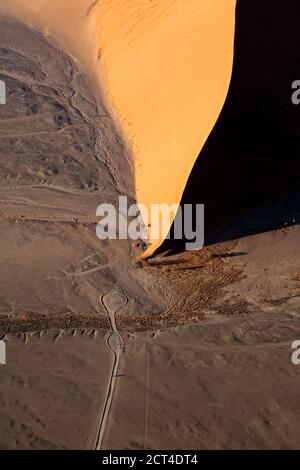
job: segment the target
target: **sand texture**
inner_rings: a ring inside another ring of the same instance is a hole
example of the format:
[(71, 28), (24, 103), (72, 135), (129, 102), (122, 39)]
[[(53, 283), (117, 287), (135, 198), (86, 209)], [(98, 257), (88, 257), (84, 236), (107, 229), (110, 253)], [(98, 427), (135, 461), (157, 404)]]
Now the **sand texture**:
[(91, 318), (99, 317), (100, 308), (98, 298), (100, 294), (113, 289), (125, 290), (129, 294), (131, 311), (138, 313), (142, 310), (149, 313), (157, 312), (157, 302), (147, 294), (147, 287), (152, 281), (142, 278), (139, 288), (138, 273), (131, 259), (139, 253), (132, 241), (115, 241), (100, 242), (96, 236), (96, 208), (103, 202), (117, 205), (119, 194), (128, 195), (129, 200), (134, 201), (134, 183), (133, 166), (130, 156), (105, 107), (95, 100), (83, 75), (71, 59), (53, 44), (24, 26), (2, 18), (0, 33), (1, 43), (0, 66), (0, 78), (5, 80), (8, 92), (8, 104), (1, 107), (0, 152), (1, 169), (0, 220), (2, 237), (1, 250), (1, 272), (2, 292), (0, 300), (1, 318), (8, 319), (7, 328), (12, 317), (21, 322), (29, 321), (32, 329), (32, 322), (49, 322), (49, 313), (59, 322), (72, 321), (67, 317), (76, 315), (84, 322)]
[[(147, 449), (300, 449), (299, 366), (292, 365), (292, 343), (300, 338), (299, 109), (291, 104), (290, 85), (300, 69), (297, 56), (298, 14), (291, 15), (281, 0), (100, 0), (0, 0), (0, 79), (6, 82), (8, 104), (0, 106), (0, 336), (7, 346), (7, 365), (0, 365), (0, 449), (63, 449), (122, 450)], [(104, 202), (117, 206), (119, 195), (127, 195), (129, 202), (200, 203), (206, 204), (206, 246), (200, 251), (184, 252), (184, 241), (165, 241), (152, 259), (140, 260), (146, 245), (129, 239), (100, 241), (96, 235), (96, 208)], [(300, 8), (297, 0), (291, 0), (296, 13)]]
[[(43, 33), (55, 37), (83, 67), (92, 79), (97, 94), (101, 90), (132, 153), (135, 166), (135, 182), (137, 201), (149, 208), (152, 203), (176, 204), (180, 202), (186, 183), (200, 150), (204, 145), (218, 118), (226, 98), (232, 74), (236, 0), (155, 0), (150, 2), (146, 0), (104, 0), (97, 2), (85, 0), (53, 0), (49, 2), (38, 0), (11, 0), (8, 4), (2, 0), (0, 7)], [(146, 254), (151, 254), (162, 242), (167, 233), (166, 229), (157, 240), (152, 240), (150, 227), (149, 236), (152, 246)]]

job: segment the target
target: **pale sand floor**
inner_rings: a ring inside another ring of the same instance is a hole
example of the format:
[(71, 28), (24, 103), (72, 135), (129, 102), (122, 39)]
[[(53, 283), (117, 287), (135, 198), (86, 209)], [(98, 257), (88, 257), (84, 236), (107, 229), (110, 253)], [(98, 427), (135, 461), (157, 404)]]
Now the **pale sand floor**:
[(68, 449), (85, 448), (92, 432), (95, 418), (106, 392), (106, 386), (110, 368), (110, 354), (104, 338), (106, 332), (98, 332), (93, 340), (94, 331), (91, 330), (84, 335), (72, 336), (73, 332), (62, 332), (60, 336), (58, 331), (48, 333), (41, 338), (33, 335), (26, 343), (12, 338), (7, 341), (7, 366), (0, 366), (0, 401), (1, 405), (0, 418), (0, 449)]
[(97, 47), (93, 18), (87, 15), (89, 6), (92, 2), (88, 0), (51, 0), (51, 3), (47, 0), (11, 0), (8, 2), (5, 0), (0, 0), (0, 11), (11, 15), (15, 18), (20, 20), (32, 28), (42, 32), (45, 36), (50, 35), (59, 42), (76, 61), (83, 65), (88, 75), (96, 79)]
[[(194, 324), (189, 315), (192, 309), (196, 315), (197, 296), (203, 296), (203, 292), (193, 291), (191, 298), (183, 291), (183, 303), (178, 311), (170, 312), (169, 316), (175, 315), (178, 323), (185, 320), (186, 324), (182, 328), (152, 329), (149, 317), (149, 331), (137, 333), (138, 323), (127, 326), (127, 313), (116, 314), (117, 327), (123, 341), (122, 352), (109, 414), (103, 433), (102, 449), (297, 449), (300, 445), (298, 427), (300, 412), (299, 401), (300, 369), (291, 362), (292, 342), (300, 338), (300, 270), (299, 257), (295, 256), (299, 245), (300, 229), (295, 228), (240, 240), (222, 262), (243, 270), (241, 277), (225, 287), (210, 304), (201, 309), (202, 319)], [(19, 449), (81, 448), (94, 447), (97, 427), (103, 412), (115, 355), (107, 342), (109, 333), (103, 330), (74, 330), (54, 330), (41, 334), (7, 336), (7, 366), (0, 367), (0, 448)]]

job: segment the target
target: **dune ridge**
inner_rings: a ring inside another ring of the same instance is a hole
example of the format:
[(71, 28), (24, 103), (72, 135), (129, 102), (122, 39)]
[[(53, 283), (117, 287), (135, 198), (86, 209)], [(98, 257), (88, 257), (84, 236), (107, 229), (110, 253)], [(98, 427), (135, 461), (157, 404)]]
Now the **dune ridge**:
[[(56, 38), (85, 69), (95, 83), (98, 90), (109, 104), (124, 138), (133, 153), (135, 164), (135, 180), (137, 201), (149, 208), (152, 203), (174, 204), (179, 203), (191, 170), (218, 117), (226, 98), (232, 71), (236, 0), (155, 0), (151, 2), (147, 0), (103, 0), (99, 2), (92, 0), (53, 0), (49, 2), (42, 0), (14, 0), (7, 2), (1, 0), (0, 8), (42, 32)], [(145, 255), (153, 253), (168, 233), (162, 233), (160, 240), (151, 240), (151, 229), (149, 235), (152, 245)]]
[[(108, 95), (127, 135), (135, 158), (135, 173), (137, 201), (147, 206), (149, 213), (151, 204), (174, 204), (179, 203), (189, 175), (200, 151), (207, 139), (220, 113), (226, 98), (232, 72), (236, 1), (172, 0), (161, 1), (133, 0), (128, 4), (119, 0), (107, 0), (99, 3), (97, 27), (101, 68)], [(160, 240), (152, 240), (150, 228), (150, 239), (152, 245), (144, 256), (151, 255), (161, 243), (167, 232), (161, 233)]]

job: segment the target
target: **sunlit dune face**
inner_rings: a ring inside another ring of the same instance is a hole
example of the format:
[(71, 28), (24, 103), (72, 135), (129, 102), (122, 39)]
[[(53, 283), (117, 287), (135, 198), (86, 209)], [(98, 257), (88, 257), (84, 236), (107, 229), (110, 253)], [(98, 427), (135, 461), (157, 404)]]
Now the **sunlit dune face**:
[[(236, 0), (152, 0), (102, 0), (99, 5), (98, 24), (98, 34), (102, 69), (110, 98), (130, 141), (136, 160), (136, 182), (137, 200), (149, 207), (151, 203), (179, 203), (189, 175), (196, 159), (219, 115), (227, 94), (232, 72)], [(161, 239), (153, 242), (148, 254), (161, 244)]]
[[(54, 35), (97, 78), (112, 107), (133, 152), (135, 160), (136, 190), (138, 202), (149, 206), (154, 203), (172, 205), (179, 202), (193, 166), (219, 115), (227, 95), (232, 71), (236, 0), (103, 0), (96, 2), (92, 0), (12, 0), (8, 2), (0, 0), (0, 7), (15, 13), (21, 18), (42, 30)], [(161, 243), (166, 233), (162, 233), (159, 240), (152, 240), (151, 246), (146, 255), (151, 254)]]

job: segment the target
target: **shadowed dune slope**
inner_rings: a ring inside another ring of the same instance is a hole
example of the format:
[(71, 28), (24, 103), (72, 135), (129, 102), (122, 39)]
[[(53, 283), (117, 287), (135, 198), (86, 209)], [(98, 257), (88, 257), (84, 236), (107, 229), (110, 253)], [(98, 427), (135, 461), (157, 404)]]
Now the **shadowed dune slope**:
[[(300, 130), (299, 125), (300, 107), (292, 104), (292, 81), (299, 79), (300, 62), (298, 52), (300, 48), (300, 38), (298, 32), (298, 20), (300, 12), (299, 2), (292, 0), (287, 4), (278, 0), (259, 0), (247, 1), (239, 0), (237, 6), (234, 67), (231, 84), (225, 106), (215, 127), (199, 156), (189, 179), (181, 203), (204, 203), (206, 208), (205, 225), (207, 243), (267, 230), (299, 221), (300, 157)], [(184, 241), (170, 240), (163, 244), (161, 251), (169, 249), (180, 251), (184, 249)], [(252, 213), (250, 220), (246, 218)]]

